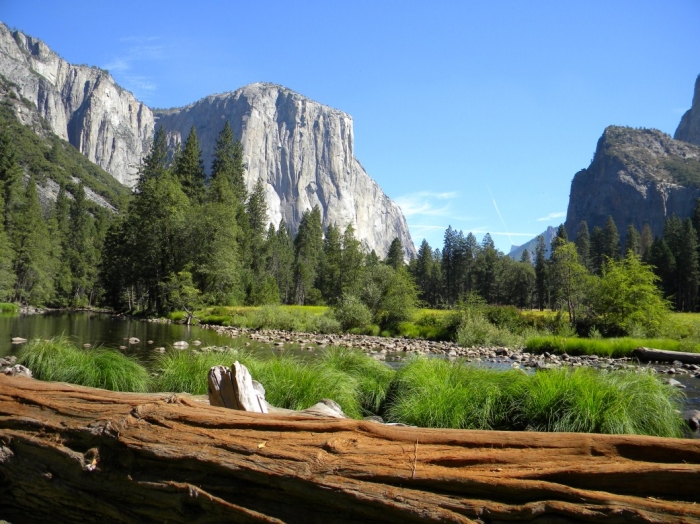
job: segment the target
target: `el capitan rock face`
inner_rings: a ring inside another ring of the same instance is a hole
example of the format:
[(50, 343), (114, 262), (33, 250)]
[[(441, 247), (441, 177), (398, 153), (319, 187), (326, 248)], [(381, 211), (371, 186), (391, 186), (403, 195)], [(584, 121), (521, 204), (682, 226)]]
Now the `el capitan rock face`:
[(89, 159), (108, 172), (123, 184), (132, 187), (136, 184), (139, 162), (150, 145), (153, 135), (154, 124), (152, 112), (129, 92), (119, 87), (107, 72), (96, 68), (72, 65), (62, 59), (42, 42), (17, 31), (12, 31), (0, 22), (0, 73), (19, 87), (20, 94), (35, 104), (38, 114), (46, 120), (56, 135), (68, 141)]
[(598, 143), (593, 160), (588, 168), (577, 172), (572, 182), (569, 204), (565, 226), (570, 235), (574, 235), (581, 221), (585, 219), (591, 231), (596, 226), (603, 227), (609, 215), (613, 217), (623, 242), (627, 226), (632, 223), (640, 232), (645, 223), (649, 224), (655, 236), (661, 236), (666, 218), (674, 214), (684, 219), (692, 214), (696, 200), (700, 195), (700, 147), (674, 139), (658, 130), (609, 126), (604, 132)]
[(265, 182), (269, 220), (276, 225), (282, 218), (296, 232), (303, 212), (316, 205), (320, 207), (324, 227), (334, 223), (342, 228), (352, 222), (356, 230), (356, 237), (381, 256), (385, 256), (392, 240), (398, 236), (408, 255), (414, 255), (415, 251), (405, 219), (400, 209), (367, 174), (354, 155), (353, 120), (348, 114), (313, 101), (281, 86), (265, 83), (255, 83), (232, 92), (207, 97), (184, 108), (156, 112), (157, 125), (163, 125), (172, 147), (184, 142), (192, 125), (196, 130), (203, 150), (204, 164), (208, 170), (211, 165), (216, 140), (226, 120), (230, 121), (234, 134), (242, 142), (247, 170), (247, 184), (250, 191), (259, 177)]
[[(353, 153), (353, 122), (349, 115), (311, 100), (280, 86), (269, 84), (251, 84), (231, 93), (210, 96), (182, 109), (157, 111), (158, 121), (168, 132), (172, 145), (182, 142), (193, 124), (197, 130), (203, 150), (205, 166), (209, 168), (216, 139), (226, 119), (230, 120), (236, 136), (243, 143), (249, 189), (260, 176), (266, 183), (269, 220), (276, 226), (282, 217), (295, 233), (303, 212), (319, 204), (324, 227), (334, 223), (342, 228), (353, 223), (358, 239), (383, 258), (395, 236), (401, 240), (408, 256), (416, 254), (404, 216), (400, 209), (367, 174)], [(45, 119), (55, 134), (67, 140), (82, 153), (128, 187), (135, 187), (139, 166), (151, 143), (156, 125), (154, 112), (116, 84), (108, 72), (92, 67), (71, 65), (38, 40), (10, 29), (0, 22), (0, 74), (17, 86), (20, 95), (36, 106), (36, 114)], [(17, 114), (21, 121), (27, 115)]]

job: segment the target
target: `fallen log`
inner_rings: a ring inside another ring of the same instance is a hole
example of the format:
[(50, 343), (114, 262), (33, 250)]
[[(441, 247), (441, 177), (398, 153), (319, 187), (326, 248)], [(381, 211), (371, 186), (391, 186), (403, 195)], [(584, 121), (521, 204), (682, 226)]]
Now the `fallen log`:
[(633, 350), (632, 355), (642, 361), (647, 362), (651, 361), (666, 362), (681, 361), (679, 362), (690, 364), (700, 364), (700, 354), (696, 353), (681, 352), (677, 351), (662, 350), (644, 347), (640, 347)]
[(602, 522), (700, 522), (700, 441), (633, 436), (522, 432), (439, 430), (387, 426), (373, 422), (313, 417), (299, 412), (287, 415), (249, 413), (207, 405), (185, 395), (119, 393), (20, 377), (0, 376), (0, 517), (15, 524), (26, 522), (398, 522), (440, 521), (445, 522), (565, 521)]

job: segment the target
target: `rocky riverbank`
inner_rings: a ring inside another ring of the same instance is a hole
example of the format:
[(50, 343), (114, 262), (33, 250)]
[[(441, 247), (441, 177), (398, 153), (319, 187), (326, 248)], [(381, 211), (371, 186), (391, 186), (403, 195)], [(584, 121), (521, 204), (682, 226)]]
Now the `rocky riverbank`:
[[(469, 362), (482, 362), (523, 369), (545, 369), (566, 366), (586, 366), (604, 369), (633, 369), (641, 365), (635, 358), (607, 358), (594, 355), (574, 356), (549, 354), (551, 353), (535, 354), (524, 351), (520, 348), (492, 347), (464, 348), (453, 342), (415, 339), (381, 337), (350, 334), (322, 334), (292, 332), (276, 330), (255, 330), (206, 324), (199, 327), (215, 330), (218, 334), (235, 338), (246, 337), (257, 342), (271, 345), (282, 349), (286, 346), (295, 345), (304, 350), (311, 351), (330, 346), (354, 348), (370, 354), (379, 360), (397, 361), (411, 354), (431, 355), (452, 358), (462, 358)], [(657, 372), (672, 375), (686, 375), (700, 379), (700, 365), (677, 362), (669, 364), (653, 363), (652, 369)], [(673, 385), (682, 386), (674, 380)]]

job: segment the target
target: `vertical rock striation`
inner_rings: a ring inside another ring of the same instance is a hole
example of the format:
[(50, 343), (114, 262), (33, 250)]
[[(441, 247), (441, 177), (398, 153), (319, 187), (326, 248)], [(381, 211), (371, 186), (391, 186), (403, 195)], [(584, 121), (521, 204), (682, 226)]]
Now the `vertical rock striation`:
[(281, 86), (265, 83), (255, 83), (232, 92), (207, 97), (184, 108), (164, 111), (156, 111), (157, 125), (163, 125), (173, 148), (185, 140), (191, 127), (195, 126), (203, 151), (205, 166), (210, 167), (216, 140), (226, 120), (230, 121), (234, 134), (242, 142), (247, 170), (247, 185), (250, 190), (259, 177), (266, 183), (269, 220), (276, 225), (282, 218), (296, 232), (303, 212), (317, 205), (321, 208), (324, 227), (334, 223), (343, 228), (348, 224), (353, 224), (358, 238), (370, 249), (374, 249), (381, 256), (385, 256), (392, 240), (398, 236), (406, 250), (407, 257), (416, 254), (404, 216), (398, 205), (385, 195), (377, 183), (369, 177), (354, 155), (353, 120), (348, 114), (313, 101)]
[(71, 65), (52, 51), (42, 42), (17, 31), (12, 31), (0, 22), (0, 73), (19, 88), (21, 95), (35, 104), (38, 112), (58, 136), (68, 141), (89, 159), (103, 168), (123, 184), (132, 188), (136, 182), (139, 164), (152, 139), (154, 126), (152, 111), (132, 95), (117, 85), (107, 71), (92, 67)]

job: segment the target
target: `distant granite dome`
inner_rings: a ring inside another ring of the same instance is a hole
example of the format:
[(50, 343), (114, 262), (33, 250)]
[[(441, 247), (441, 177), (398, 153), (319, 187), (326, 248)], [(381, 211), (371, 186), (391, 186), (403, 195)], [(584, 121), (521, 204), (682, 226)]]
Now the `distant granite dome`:
[(268, 83), (253, 83), (232, 92), (209, 96), (184, 108), (154, 111), (158, 125), (162, 125), (173, 148), (185, 141), (192, 125), (196, 130), (203, 152), (205, 167), (209, 170), (217, 137), (227, 120), (231, 123), (234, 134), (242, 142), (247, 170), (247, 185), (250, 190), (259, 177), (265, 182), (269, 219), (275, 226), (282, 218), (296, 232), (303, 212), (316, 205), (320, 206), (324, 226), (335, 224), (342, 228), (352, 222), (356, 230), (356, 235), (368, 249), (374, 249), (381, 256), (385, 256), (393, 238), (399, 237), (408, 257), (415, 256), (415, 249), (404, 217), (398, 205), (386, 196), (376, 182), (370, 178), (354, 155), (353, 119), (350, 115), (311, 100), (285, 87)]
[(647, 222), (655, 236), (662, 235), (665, 219), (673, 215), (683, 218), (692, 215), (696, 198), (700, 197), (700, 147), (672, 138), (659, 130), (609, 126), (598, 141), (594, 157), (589, 167), (576, 173), (572, 182), (567, 217), (565, 224), (569, 237), (574, 240), (580, 221), (586, 220), (590, 231), (596, 226), (603, 227), (609, 215), (613, 217), (623, 243), (628, 225), (632, 224), (640, 231)]
[[(281, 86), (261, 83), (246, 86), (234, 92), (210, 96), (184, 108), (157, 111), (158, 120), (168, 132), (172, 145), (180, 142), (195, 125), (204, 151), (205, 166), (210, 167), (215, 141), (227, 118), (237, 137), (242, 141), (248, 166), (247, 183), (250, 189), (260, 176), (266, 184), (270, 221), (276, 225), (283, 218), (295, 233), (302, 213), (316, 204), (321, 208), (323, 224), (327, 226), (334, 223), (343, 228), (352, 223), (356, 230), (356, 237), (369, 249), (384, 257), (392, 240), (397, 236), (404, 245), (407, 258), (416, 254), (404, 216), (400, 209), (367, 174), (353, 153), (353, 121), (348, 114), (310, 100)], [(117, 85), (107, 71), (92, 67), (71, 65), (52, 51), (41, 41), (9, 28), (0, 22), (0, 74), (17, 86), (20, 95), (34, 104), (36, 114), (45, 119), (55, 134), (67, 140), (91, 161), (97, 164), (126, 186), (134, 187), (138, 179), (138, 169), (152, 142), (155, 126), (154, 112), (128, 92)], [(32, 120), (18, 107), (20, 121)]]

